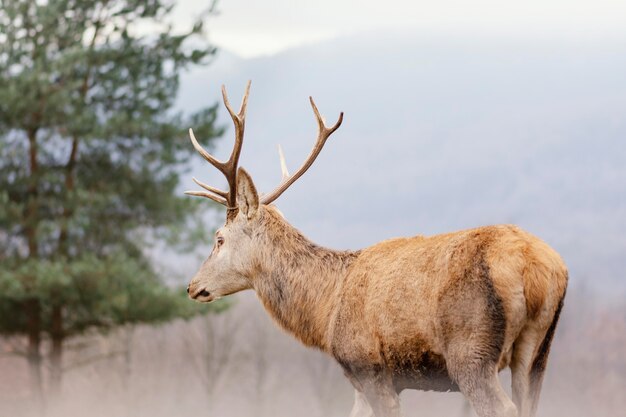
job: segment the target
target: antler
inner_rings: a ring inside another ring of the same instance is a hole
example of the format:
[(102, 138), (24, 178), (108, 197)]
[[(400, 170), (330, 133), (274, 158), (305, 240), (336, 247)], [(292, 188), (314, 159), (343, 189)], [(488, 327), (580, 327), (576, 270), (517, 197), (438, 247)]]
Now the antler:
[[(224, 103), (233, 121), (235, 128), (235, 143), (229, 159), (224, 162), (218, 160), (206, 151), (197, 141), (192, 129), (188, 130), (194, 148), (212, 165), (225, 175), (230, 190), (224, 191), (208, 185), (194, 178), (194, 182), (207, 191), (184, 191), (189, 195), (205, 197), (226, 206), (228, 210), (237, 210), (236, 197), (236, 177), (239, 159), (242, 148), (245, 124), (245, 116), (251, 82), (248, 81), (239, 112), (235, 113), (229, 102), (225, 87), (221, 86)], [(309, 169), (321, 151), (326, 141), (340, 126), (343, 120), (343, 112), (341, 112), (337, 122), (331, 127), (326, 126), (312, 98), (309, 97), (318, 125), (318, 137), (313, 149), (301, 167), (292, 175), (288, 173), (282, 149), (279, 147), (282, 175), (282, 180), (278, 187), (261, 199), (261, 204), (269, 204), (275, 200), (300, 177)]]
[(222, 94), (224, 103), (233, 121), (235, 128), (235, 142), (229, 159), (225, 162), (219, 161), (205, 150), (197, 141), (191, 127), (189, 131), (190, 138), (195, 149), (199, 153), (212, 165), (225, 175), (229, 188), (228, 192), (212, 187), (194, 178), (193, 181), (207, 191), (185, 191), (185, 194), (205, 197), (224, 205), (230, 210), (236, 209), (236, 175), (238, 164), (243, 142), (246, 110), (251, 82), (248, 81), (239, 112), (235, 113), (229, 102), (225, 87), (226, 86), (222, 86)]
[(309, 97), (311, 105), (318, 123), (318, 136), (315, 145), (307, 158), (300, 168), (291, 176), (287, 173), (286, 166), (282, 151), (279, 147), (279, 153), (281, 161), (281, 166), (283, 174), (283, 178), (280, 185), (274, 190), (268, 194), (264, 195), (261, 201), (264, 204), (269, 204), (275, 200), (290, 186), (309, 169), (321, 151), (328, 137), (339, 128), (343, 120), (343, 112), (340, 113), (338, 120), (331, 128), (327, 127), (314, 102), (311, 96)]

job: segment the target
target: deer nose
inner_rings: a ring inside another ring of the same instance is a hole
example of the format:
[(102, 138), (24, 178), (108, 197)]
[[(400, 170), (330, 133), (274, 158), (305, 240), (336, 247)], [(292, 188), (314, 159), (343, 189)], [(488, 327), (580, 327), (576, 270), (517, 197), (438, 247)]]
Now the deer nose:
[(187, 288), (189, 296), (193, 299), (197, 299), (199, 297), (208, 297), (212, 294), (211, 293), (205, 289), (203, 289), (198, 291), (198, 290), (194, 288), (192, 290), (191, 285)]
[(188, 295), (190, 292), (190, 286), (188, 285), (186, 289)]

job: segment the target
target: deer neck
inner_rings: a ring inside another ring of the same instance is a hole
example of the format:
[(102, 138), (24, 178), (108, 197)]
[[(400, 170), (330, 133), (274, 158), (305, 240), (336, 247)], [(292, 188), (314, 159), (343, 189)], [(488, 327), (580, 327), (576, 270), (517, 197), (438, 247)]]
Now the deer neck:
[(283, 221), (271, 230), (267, 247), (272, 249), (262, 257), (254, 282), (254, 289), (268, 312), (281, 326), (308, 346), (315, 346), (325, 351), (328, 347), (328, 332), (332, 315), (338, 305), (340, 290), (351, 264), (358, 255), (358, 252), (332, 250), (318, 246), (310, 241), (294, 228)]

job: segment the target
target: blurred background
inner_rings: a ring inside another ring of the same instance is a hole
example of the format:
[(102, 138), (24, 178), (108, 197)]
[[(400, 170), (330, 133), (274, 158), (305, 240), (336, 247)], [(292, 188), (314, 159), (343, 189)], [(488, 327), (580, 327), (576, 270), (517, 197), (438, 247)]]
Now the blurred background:
[[(626, 3), (617, 0), (443, 1), (365, 0), (271, 1), (55, 0), (0, 0), (0, 416), (346, 416), (352, 406), (352, 390), (336, 364), (318, 352), (304, 347), (273, 324), (251, 291), (208, 306), (188, 302), (183, 288), (212, 247), (212, 232), (224, 222), (224, 213), (212, 203), (182, 196), (183, 189), (195, 189), (191, 176), (221, 187), (224, 177), (194, 153), (185, 131), (191, 126), (202, 143), (221, 159), (230, 153), (234, 133), (218, 90), (225, 83), (233, 104), (238, 103), (248, 79), (252, 84), (241, 163), (251, 174), (261, 192), (270, 190), (281, 180), (276, 144), (282, 144), (291, 171), (300, 166), (313, 144), (317, 127), (307, 100), (310, 94), (330, 123), (344, 110), (345, 119), (312, 168), (276, 203), (287, 219), (313, 241), (336, 249), (357, 249), (391, 237), (442, 233), (489, 224), (514, 223), (545, 240), (561, 254), (571, 271), (564, 311), (553, 345), (538, 416), (621, 416), (626, 406), (626, 277), (626, 11)], [(462, 395), (406, 391), (401, 395), (405, 416), (465, 416)]]

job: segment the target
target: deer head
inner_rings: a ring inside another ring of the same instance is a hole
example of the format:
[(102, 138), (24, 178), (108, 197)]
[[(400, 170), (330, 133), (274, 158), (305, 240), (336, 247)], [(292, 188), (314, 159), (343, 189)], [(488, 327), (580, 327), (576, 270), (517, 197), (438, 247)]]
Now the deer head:
[(310, 154), (298, 170), (291, 176), (287, 171), (284, 156), (279, 147), (279, 153), (283, 177), (281, 183), (270, 193), (260, 196), (249, 174), (242, 168), (237, 166), (242, 147), (245, 124), (245, 116), (250, 86), (248, 82), (239, 112), (235, 113), (230, 105), (224, 85), (222, 91), (224, 103), (233, 121), (235, 128), (235, 141), (233, 149), (228, 160), (224, 162), (218, 160), (207, 152), (197, 141), (191, 128), (189, 134), (194, 147), (208, 162), (225, 175), (230, 190), (224, 191), (208, 185), (194, 178), (194, 182), (206, 191), (186, 191), (186, 194), (205, 197), (226, 206), (226, 223), (216, 232), (213, 250), (189, 284), (187, 290), (191, 298), (203, 302), (209, 302), (224, 296), (253, 287), (253, 283), (261, 258), (272, 251), (266, 246), (272, 239), (266, 239), (268, 223), (263, 221), (269, 205), (309, 169), (319, 154), (330, 135), (339, 128), (343, 119), (343, 112), (332, 127), (326, 126), (312, 98), (310, 102), (318, 124), (318, 134), (316, 142)]

